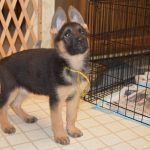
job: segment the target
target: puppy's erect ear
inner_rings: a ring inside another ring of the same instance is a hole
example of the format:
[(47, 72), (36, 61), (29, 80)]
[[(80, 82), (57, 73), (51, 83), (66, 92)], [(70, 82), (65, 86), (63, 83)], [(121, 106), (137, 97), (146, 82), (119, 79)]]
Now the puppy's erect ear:
[(71, 22), (76, 22), (80, 24), (85, 28), (87, 28), (87, 25), (86, 25), (82, 16), (78, 10), (72, 6), (69, 6), (68, 13), (69, 18)]
[(67, 21), (67, 18), (64, 10), (60, 7), (58, 7), (52, 19), (51, 27), (51, 31), (53, 34), (57, 34), (58, 32), (61, 28)]

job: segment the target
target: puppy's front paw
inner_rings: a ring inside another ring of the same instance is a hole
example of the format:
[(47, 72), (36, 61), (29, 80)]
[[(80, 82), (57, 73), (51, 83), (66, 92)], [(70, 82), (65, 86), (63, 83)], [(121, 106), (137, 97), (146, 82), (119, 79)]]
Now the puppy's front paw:
[(28, 123), (33, 123), (37, 122), (38, 119), (35, 117), (33, 116), (29, 118), (25, 118), (25, 122)]
[(70, 140), (69, 137), (64, 135), (65, 136), (55, 136), (55, 138), (54, 138), (57, 144), (58, 143), (63, 145), (67, 145), (70, 144)]
[(74, 138), (80, 137), (83, 136), (83, 132), (77, 128), (75, 127), (73, 128), (71, 128), (67, 129), (67, 131), (68, 135)]
[(12, 126), (8, 126), (10, 127), (2, 128), (2, 129), (5, 133), (10, 134), (12, 134), (16, 132), (16, 129)]

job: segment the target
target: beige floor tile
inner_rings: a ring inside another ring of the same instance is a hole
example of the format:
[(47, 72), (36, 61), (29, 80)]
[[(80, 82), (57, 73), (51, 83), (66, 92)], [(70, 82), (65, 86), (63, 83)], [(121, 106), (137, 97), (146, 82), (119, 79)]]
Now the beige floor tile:
[(83, 127), (88, 129), (89, 128), (96, 126), (100, 125), (99, 124), (97, 121), (92, 118), (87, 118), (89, 119), (86, 119), (78, 121), (78, 123), (82, 125)]
[(125, 126), (129, 128), (131, 128), (136, 127), (141, 125), (138, 123), (138, 122), (125, 119), (121, 119), (123, 120), (120, 120), (120, 123)]
[(112, 148), (111, 147), (107, 147), (102, 149), (96, 149), (99, 150), (112, 150)]
[(123, 118), (121, 116), (117, 115), (111, 114), (111, 117), (116, 120), (119, 121), (123, 120)]
[(49, 108), (44, 110), (43, 111), (48, 114), (49, 117), (50, 115), (50, 109)]
[(24, 106), (22, 107), (27, 106), (29, 105), (29, 106), (34, 104), (34, 101), (32, 99), (28, 98), (26, 99), (25, 99), (22, 105)]
[(82, 130), (83, 134), (83, 136), (82, 137), (75, 139), (80, 142), (83, 141), (90, 139), (92, 139), (94, 136), (87, 130)]
[(86, 119), (90, 117), (88, 114), (83, 111), (79, 111), (78, 114), (77, 118), (78, 122), (80, 120)]
[(99, 138), (102, 142), (108, 146), (111, 146), (122, 142), (122, 140), (114, 134), (109, 134), (104, 136), (103, 136)]
[(43, 129), (47, 134), (50, 138), (51, 137), (53, 136), (52, 127), (50, 126), (46, 128), (43, 128)]
[(77, 139), (78, 138), (73, 138), (69, 136), (70, 142), (70, 144), (73, 144), (78, 142)]
[(113, 132), (121, 131), (122, 130), (126, 129), (126, 126), (123, 125), (118, 122), (113, 122), (111, 123), (105, 124), (105, 127), (112, 131)]
[(85, 141), (79, 142), (88, 150), (95, 150), (100, 149), (106, 147), (104, 144), (97, 139), (96, 138), (92, 138), (94, 139), (90, 139)]
[(102, 116), (98, 116), (93, 119), (97, 120), (99, 123), (106, 124), (104, 123), (109, 123), (115, 121), (117, 120), (115, 120), (110, 116), (112, 115), (102, 115), (104, 116), (100, 115)]
[(10, 116), (11, 119), (14, 124), (18, 124), (23, 123), (25, 122), (19, 117), (15, 114), (15, 115)]
[(40, 129), (41, 130), (36, 130), (28, 132), (26, 132), (26, 136), (31, 140), (36, 140), (41, 139), (48, 138), (48, 136), (44, 131)]
[(145, 139), (150, 142), (150, 135), (146, 135), (148, 136), (144, 136)]
[(31, 105), (23, 106), (23, 109), (27, 112), (32, 112), (40, 110), (40, 107), (38, 105), (34, 104)]
[(100, 136), (107, 135), (111, 132), (106, 128), (105, 127), (98, 125), (100, 126), (92, 127), (94, 128), (89, 128), (88, 131), (95, 136)]
[(45, 128), (50, 126), (51, 124), (51, 122), (50, 117), (46, 117), (48, 118), (45, 118), (38, 120), (37, 124), (42, 128)]
[[(99, 110), (93, 109), (95, 106), (89, 103), (81, 101), (80, 109), (78, 113), (78, 120), (76, 124), (78, 128), (82, 130), (84, 135), (79, 138), (70, 138), (70, 145), (64, 146), (59, 145), (61, 144), (56, 144), (53, 139), (53, 133), (51, 128), (50, 113), (47, 97), (43, 97), (32, 95), (34, 96), (30, 96), (26, 103), (22, 105), (31, 115), (35, 115), (39, 119), (37, 123), (31, 124), (26, 124), (11, 111), (13, 110), (9, 110), (10, 119), (17, 129), (17, 133), (13, 135), (9, 135), (5, 134), (0, 130), (0, 150), (13, 150), (17, 149), (21, 150), (25, 149), (26, 150), (34, 149), (41, 150), (47, 149), (48, 150), (54, 150), (71, 149), (80, 150), (84, 149), (89, 150), (113, 150), (111, 149), (118, 150), (133, 150), (131, 149), (140, 150), (150, 150), (150, 131), (149, 127), (144, 127), (146, 126), (140, 124), (133, 121), (126, 120), (120, 117), (116, 116), (112, 114), (108, 114)], [(65, 116), (66, 110), (65, 106), (63, 109), (64, 126), (65, 128)]]
[(14, 148), (10, 147), (6, 147), (6, 148), (1, 149), (3, 150), (14, 150)]
[(113, 150), (134, 150), (136, 149), (132, 147), (128, 144), (124, 143), (119, 143), (121, 144), (118, 144), (112, 147)]
[(51, 148), (49, 149), (45, 149), (48, 150), (62, 150), (62, 148)]
[(150, 135), (150, 127), (144, 126), (145, 125), (141, 126), (140, 126), (132, 128), (132, 131), (141, 136), (143, 136)]
[(56, 147), (57, 148), (58, 147), (56, 143), (50, 139), (48, 139), (50, 138), (36, 141), (33, 142), (36, 147), (38, 147), (38, 150), (42, 150), (54, 148)]
[(15, 150), (37, 150), (37, 149), (33, 144), (29, 143), (23, 143), (25, 144), (21, 144), (13, 147), (14, 149)]
[[(85, 130), (85, 126), (84, 128), (79, 122), (78, 120), (76, 123), (76, 127), (80, 129), (81, 130)], [(65, 125), (64, 126), (65, 128)]]
[(49, 105), (48, 100), (47, 102), (39, 103), (38, 102), (38, 106), (42, 108), (43, 109), (49, 109)]
[(8, 146), (9, 145), (7, 141), (2, 137), (0, 137), (0, 149), (1, 149)]
[(90, 116), (93, 117), (104, 115), (105, 115), (105, 113), (101, 111), (100, 110), (95, 108), (96, 107), (92, 107), (89, 109), (84, 111)]
[(23, 131), (25, 132), (28, 131), (35, 130), (40, 128), (37, 124), (37, 123), (30, 124), (26, 123), (24, 123), (16, 125)]
[(80, 107), (81, 110), (86, 110), (92, 108), (93, 106), (93, 104), (82, 101), (81, 100)]
[(120, 137), (122, 139), (126, 141), (129, 140), (134, 139), (138, 137), (139, 136), (132, 131), (128, 129), (129, 130), (125, 130), (117, 132), (116, 135)]
[(8, 135), (6, 137), (7, 141), (12, 145), (14, 145), (28, 142), (29, 141), (25, 136), (25, 135), (21, 133), (22, 134), (18, 134)]
[(33, 112), (29, 113), (33, 116), (37, 117), (38, 119), (38, 120), (49, 117), (50, 118), (48, 114), (41, 110)]
[(48, 96), (38, 95), (30, 93), (28, 96), (28, 100), (32, 101), (36, 103), (38, 103), (48, 101), (49, 97), (48, 99)]
[(82, 146), (82, 145), (78, 143), (73, 143), (75, 144), (71, 144), (66, 146), (62, 146), (62, 149), (65, 150), (86, 150), (86, 148)]
[(148, 148), (150, 148), (150, 142), (147, 141), (143, 138), (137, 138), (137, 139), (129, 141), (127, 142), (138, 150), (142, 150)]

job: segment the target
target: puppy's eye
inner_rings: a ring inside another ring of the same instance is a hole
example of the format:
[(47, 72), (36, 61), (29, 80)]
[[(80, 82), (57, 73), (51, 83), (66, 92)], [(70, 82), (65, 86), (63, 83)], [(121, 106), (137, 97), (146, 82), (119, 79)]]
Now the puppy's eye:
[(79, 29), (79, 33), (81, 34), (85, 34), (84, 30), (80, 28)]
[(68, 29), (64, 36), (66, 38), (73, 36), (72, 35), (71, 31), (69, 30)]
[(66, 33), (65, 36), (66, 37), (70, 37), (72, 35), (70, 33)]

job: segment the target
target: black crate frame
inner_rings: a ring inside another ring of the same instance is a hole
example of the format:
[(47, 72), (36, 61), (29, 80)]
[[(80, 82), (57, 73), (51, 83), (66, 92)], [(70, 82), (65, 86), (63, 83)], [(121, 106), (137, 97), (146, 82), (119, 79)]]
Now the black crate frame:
[[(110, 110), (127, 117), (145, 124), (150, 125), (150, 115), (145, 114), (145, 109), (147, 108), (147, 104), (149, 101), (148, 107), (150, 107), (150, 102), (147, 96), (147, 91), (150, 91), (150, 87), (148, 86), (150, 73), (150, 42), (147, 41), (150, 40), (150, 0), (90, 0), (87, 4), (87, 21), (89, 28), (90, 33), (89, 37), (91, 53), (90, 61), (91, 67), (91, 73), (89, 76), (91, 83), (91, 89), (88, 94), (85, 98), (85, 100), (102, 108)], [(128, 103), (130, 103), (130, 100), (127, 95), (126, 102), (126, 107), (122, 107), (119, 99), (117, 104), (116, 104), (110, 100), (109, 102), (105, 100), (105, 97), (109, 95), (112, 97), (114, 92), (118, 91), (119, 95), (121, 94), (121, 89), (125, 86), (130, 88), (131, 84), (137, 86), (136, 97), (135, 103), (132, 110), (128, 108)], [(144, 94), (145, 98), (141, 107), (140, 106), (141, 110), (140, 114), (136, 109), (138, 105), (138, 93), (139, 87), (144, 87)], [(141, 85), (139, 75), (143, 74), (148, 71), (146, 83), (145, 85)], [(138, 75), (136, 81), (135, 80), (135, 75)], [(107, 104), (110, 106), (108, 107), (104, 106)], [(119, 111), (123, 109), (123, 112)], [(116, 108), (114, 111), (114, 106)]]

